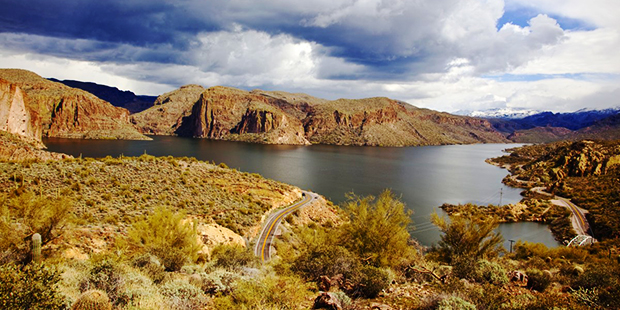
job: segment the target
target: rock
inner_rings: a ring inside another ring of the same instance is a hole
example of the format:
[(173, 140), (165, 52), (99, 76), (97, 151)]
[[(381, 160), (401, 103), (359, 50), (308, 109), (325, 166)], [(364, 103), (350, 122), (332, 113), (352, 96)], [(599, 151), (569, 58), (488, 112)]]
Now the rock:
[(202, 92), (206, 89), (198, 85), (186, 85), (174, 91), (169, 92), (158, 97), (151, 108), (135, 114), (131, 116), (131, 121), (139, 131), (145, 134), (156, 135), (175, 135), (184, 118), (190, 116), (194, 105), (199, 100)]
[(322, 292), (315, 300), (313, 305), (313, 309), (321, 309), (338, 310), (342, 310), (342, 306), (341, 302), (335, 294), (330, 292)]
[(374, 302), (370, 304), (370, 309), (375, 310), (392, 310), (393, 308), (388, 305), (379, 303), (377, 303)]
[[(17, 102), (18, 111), (30, 110), (31, 129), (23, 128), (19, 131), (25, 130), (40, 139), (41, 135), (47, 137), (99, 139), (125, 139), (148, 140), (149, 138), (139, 133), (129, 122), (129, 113), (126, 109), (115, 107), (108, 103), (87, 92), (44, 79), (34, 73), (25, 70), (9, 69), (0, 69), (0, 77), (3, 81), (0, 90), (0, 98), (13, 98), (12, 102)], [(28, 117), (23, 115), (20, 120), (24, 125)], [(25, 105), (25, 109), (18, 107), (22, 105), (20, 101)], [(5, 109), (4, 103), (0, 108)]]
[(27, 97), (20, 87), (0, 78), (0, 130), (21, 136), (32, 141), (41, 142), (41, 126), (39, 116), (26, 103)]
[(527, 275), (524, 273), (520, 271), (513, 271), (509, 273), (509, 277), (510, 281), (515, 283), (516, 285), (523, 286), (527, 285), (528, 279)]
[(331, 280), (329, 277), (325, 276), (320, 276), (319, 280), (318, 281), (318, 289), (321, 291), (329, 291), (331, 287)]

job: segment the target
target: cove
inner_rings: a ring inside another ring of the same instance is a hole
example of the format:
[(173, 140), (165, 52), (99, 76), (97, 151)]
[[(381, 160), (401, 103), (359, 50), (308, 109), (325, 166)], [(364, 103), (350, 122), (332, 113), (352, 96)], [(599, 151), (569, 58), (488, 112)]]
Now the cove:
[[(439, 240), (439, 232), (429, 221), (431, 212), (443, 212), (437, 207), (445, 203), (507, 204), (518, 202), (521, 198), (519, 189), (508, 187), (500, 182), (509, 173), (505, 170), (485, 163), (485, 159), (502, 155), (502, 150), (519, 144), (488, 144), (433, 146), (396, 148), (376, 147), (357, 147), (322, 145), (303, 146), (269, 145), (164, 136), (154, 136), (152, 141), (96, 140), (84, 140), (48, 138), (43, 141), (50, 151), (61, 152), (76, 156), (92, 157), (119, 156), (139, 156), (145, 153), (156, 156), (194, 157), (200, 160), (222, 163), (245, 172), (258, 173), (265, 177), (297, 186), (324, 195), (336, 204), (346, 200), (345, 194), (351, 192), (361, 196), (378, 194), (384, 189), (389, 188), (400, 197), (413, 212), (412, 219), (416, 228), (411, 235), (425, 245), (431, 245)], [(550, 247), (559, 246), (545, 225), (533, 223), (513, 223), (499, 225), (507, 245), (509, 240), (524, 240), (543, 243)]]

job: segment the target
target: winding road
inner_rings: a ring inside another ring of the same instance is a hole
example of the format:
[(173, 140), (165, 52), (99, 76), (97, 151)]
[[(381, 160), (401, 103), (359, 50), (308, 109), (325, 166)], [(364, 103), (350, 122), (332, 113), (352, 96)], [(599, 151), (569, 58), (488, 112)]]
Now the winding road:
[(580, 208), (571, 202), (569, 199), (558, 196), (556, 196), (544, 191), (544, 188), (540, 187), (535, 187), (530, 190), (535, 192), (553, 197), (553, 199), (551, 199), (551, 203), (568, 208), (572, 213), (571, 221), (574, 229), (578, 235), (590, 235), (590, 227), (585, 215), (588, 212), (585, 210)]
[(263, 262), (270, 259), (271, 249), (278, 226), (284, 218), (296, 210), (309, 204), (319, 197), (318, 194), (306, 191), (302, 191), (302, 200), (295, 203), (290, 206), (283, 209), (270, 216), (262, 230), (254, 250), (256, 256), (260, 257)]

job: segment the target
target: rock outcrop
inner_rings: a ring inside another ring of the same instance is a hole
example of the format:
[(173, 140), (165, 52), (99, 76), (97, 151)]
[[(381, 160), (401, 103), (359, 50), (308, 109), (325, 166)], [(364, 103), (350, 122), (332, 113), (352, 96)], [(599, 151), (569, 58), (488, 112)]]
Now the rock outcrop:
[[(13, 69), (0, 69), (0, 78), (11, 85), (0, 89), (0, 96), (16, 98), (15, 90), (19, 89), (28, 97), (24, 102), (27, 110), (31, 110), (31, 125), (36, 136), (48, 137), (107, 139), (150, 139), (136, 131), (129, 121), (129, 113), (126, 109), (115, 107), (91, 94), (81, 90), (68, 87), (62, 84), (46, 80), (29, 71)], [(8, 96), (4, 90), (9, 90)]]
[(196, 87), (185, 86), (172, 93), (185, 94), (182, 100), (168, 95), (169, 100), (164, 101), (152, 108), (133, 116), (133, 122), (143, 133), (164, 134), (173, 134), (192, 137), (274, 144), (292, 144), (303, 145), (312, 143), (320, 144), (386, 146), (403, 146), (507, 142), (505, 138), (493, 128), (488, 121), (469, 117), (456, 116), (425, 109), (420, 109), (405, 103), (385, 98), (374, 98), (354, 100), (342, 99), (330, 101), (303, 94), (255, 90), (250, 92), (226, 87), (213, 87), (203, 91), (190, 109), (189, 104), (200, 89)]
[(152, 135), (174, 135), (176, 131), (182, 123), (182, 119), (189, 116), (195, 103), (199, 100), (202, 93), (205, 89), (201, 86), (197, 85), (186, 85), (174, 91), (162, 95), (157, 98), (152, 108), (146, 110), (131, 116), (131, 121), (142, 133)]
[(19, 86), (12, 84), (5, 80), (0, 79), (0, 130), (19, 135), (26, 139), (40, 143), (41, 139), (41, 128), (40, 119), (37, 113), (31, 109), (26, 103), (27, 97)]

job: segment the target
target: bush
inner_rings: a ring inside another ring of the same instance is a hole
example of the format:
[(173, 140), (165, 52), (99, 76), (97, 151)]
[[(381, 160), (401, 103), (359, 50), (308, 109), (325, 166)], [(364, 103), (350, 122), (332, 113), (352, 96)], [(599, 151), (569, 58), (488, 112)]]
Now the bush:
[(133, 224), (128, 233), (130, 243), (139, 248), (158, 257), (161, 261), (167, 271), (179, 271), (183, 265), (189, 261), (195, 261), (200, 248), (197, 238), (197, 227), (196, 223), (190, 223), (183, 221), (185, 213), (174, 213), (166, 208), (160, 207), (155, 210), (153, 214), (143, 220)]
[(231, 293), (234, 288), (234, 282), (240, 278), (238, 274), (223, 270), (218, 269), (208, 274), (196, 274), (200, 276), (200, 287), (203, 291), (205, 293), (209, 295), (214, 295), (218, 294), (227, 295)]
[(508, 283), (508, 278), (506, 274), (506, 271), (500, 264), (486, 260), (481, 260), (477, 263), (474, 279), (479, 282), (484, 282), (496, 285), (502, 285)]
[(167, 275), (165, 271), (165, 267), (161, 265), (159, 259), (155, 256), (148, 254), (143, 254), (133, 259), (132, 264), (133, 266), (138, 268), (151, 279), (154, 283), (159, 284), (165, 279)]
[(70, 310), (111, 310), (112, 306), (108, 297), (104, 291), (98, 290), (90, 290), (85, 292), (84, 292), (72, 306)]
[(462, 299), (462, 298), (454, 296), (451, 296), (440, 301), (438, 304), (437, 310), (475, 310), (476, 306), (467, 301)]
[(233, 270), (239, 269), (243, 267), (254, 266), (258, 262), (257, 258), (251, 250), (252, 249), (247, 248), (237, 245), (219, 245), (214, 247), (211, 254), (212, 258), (211, 259), (215, 262), (215, 266), (220, 267), (227, 268)]
[(405, 210), (405, 204), (401, 201), (389, 190), (385, 190), (377, 198), (370, 196), (363, 198), (352, 195), (348, 196), (349, 200), (343, 207), (349, 218), (349, 222), (340, 227), (340, 244), (344, 246), (350, 251), (367, 262), (377, 267), (395, 267), (406, 265), (415, 252), (409, 245), (410, 236), (408, 229), (411, 222), (411, 211)]
[(174, 281), (168, 282), (164, 284), (160, 287), (160, 293), (166, 298), (166, 302), (171, 309), (189, 310), (198, 309), (204, 309), (208, 302), (207, 298), (203, 293), (200, 288), (197, 287), (184, 280), (179, 279)]
[(359, 266), (358, 258), (353, 255), (345, 247), (320, 244), (316, 244), (313, 248), (307, 249), (292, 263), (291, 270), (301, 275), (306, 279), (313, 281), (318, 281), (321, 276), (326, 276), (331, 277), (340, 274), (349, 279), (353, 278), (358, 274)]
[(360, 271), (360, 278), (356, 284), (357, 288), (358, 295), (367, 298), (374, 298), (384, 289), (388, 287), (390, 281), (388, 272), (382, 269), (376, 267), (370, 266), (363, 266)]
[(42, 247), (61, 234), (63, 226), (70, 220), (73, 201), (65, 197), (58, 198), (42, 197), (30, 191), (16, 190), (10, 195), (0, 195), (0, 263), (18, 262), (24, 265), (29, 263), (32, 259), (30, 237), (35, 232), (40, 234)]
[(51, 268), (40, 264), (32, 264), (21, 268), (13, 263), (0, 266), (0, 309), (66, 309), (66, 302), (64, 298), (60, 293), (58, 289), (58, 285), (61, 279), (60, 274), (55, 268)]
[(307, 284), (295, 277), (283, 276), (268, 275), (258, 278), (237, 281), (237, 286), (229, 296), (222, 297), (214, 299), (215, 307), (217, 309), (292, 309), (309, 308), (308, 301), (310, 297)]
[(547, 272), (544, 272), (537, 269), (528, 269), (526, 272), (528, 279), (527, 288), (535, 290), (539, 292), (543, 292), (551, 283), (551, 278)]
[(86, 278), (81, 281), (80, 286), (80, 291), (84, 292), (95, 289), (104, 291), (106, 293), (113, 305), (118, 306), (126, 305), (129, 301), (129, 297), (124, 292), (124, 287), (125, 281), (122, 270), (118, 267), (116, 262), (108, 258), (104, 258), (96, 262), (95, 261)]

